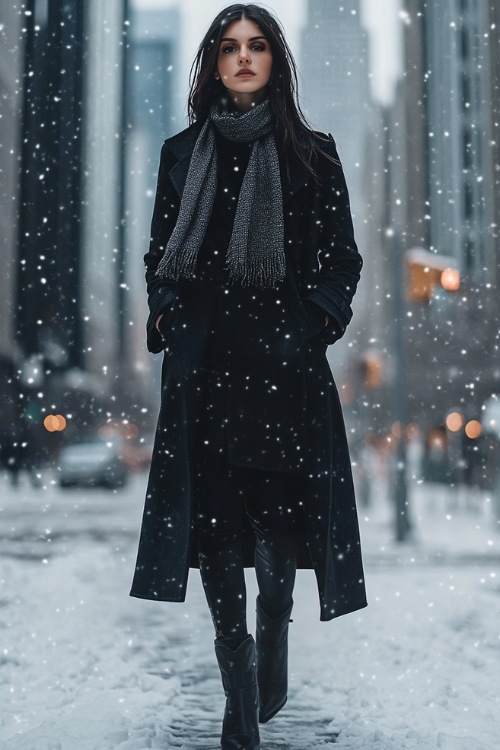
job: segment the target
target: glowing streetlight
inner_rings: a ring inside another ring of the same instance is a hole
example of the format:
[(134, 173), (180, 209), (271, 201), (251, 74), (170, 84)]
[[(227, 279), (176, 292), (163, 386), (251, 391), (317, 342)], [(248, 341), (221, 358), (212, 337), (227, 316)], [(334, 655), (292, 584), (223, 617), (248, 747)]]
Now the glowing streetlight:
[(477, 439), (481, 435), (482, 431), (482, 426), (480, 422), (476, 420), (470, 420), (465, 427), (465, 432), (467, 436), (471, 439)]
[(45, 417), (43, 422), (45, 429), (49, 432), (55, 432), (62, 431), (66, 428), (67, 424), (66, 418), (61, 415), (56, 415), (50, 414)]
[(460, 272), (456, 269), (451, 268), (447, 268), (442, 271), (440, 278), (440, 282), (442, 287), (447, 291), (453, 292), (458, 290), (460, 287)]
[(446, 420), (446, 427), (452, 432), (458, 432), (462, 427), (464, 423), (464, 419), (462, 415), (458, 412), (452, 412), (447, 415)]

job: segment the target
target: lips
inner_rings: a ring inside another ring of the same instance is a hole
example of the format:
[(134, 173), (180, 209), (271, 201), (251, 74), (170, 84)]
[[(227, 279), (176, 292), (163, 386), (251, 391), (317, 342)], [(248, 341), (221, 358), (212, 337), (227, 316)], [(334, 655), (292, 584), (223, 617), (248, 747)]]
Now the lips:
[(253, 71), (252, 71), (248, 69), (242, 69), (242, 70), (237, 73), (239, 74), (236, 74), (236, 77), (247, 77), (245, 76), (252, 77), (256, 75)]

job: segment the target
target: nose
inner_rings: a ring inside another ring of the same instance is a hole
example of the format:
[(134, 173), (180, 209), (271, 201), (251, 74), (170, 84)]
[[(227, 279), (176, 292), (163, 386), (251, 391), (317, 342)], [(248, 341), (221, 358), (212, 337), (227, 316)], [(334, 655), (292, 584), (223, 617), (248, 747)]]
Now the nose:
[(251, 62), (251, 58), (249, 49), (246, 45), (242, 45), (240, 49), (239, 58), (239, 62), (249, 63)]

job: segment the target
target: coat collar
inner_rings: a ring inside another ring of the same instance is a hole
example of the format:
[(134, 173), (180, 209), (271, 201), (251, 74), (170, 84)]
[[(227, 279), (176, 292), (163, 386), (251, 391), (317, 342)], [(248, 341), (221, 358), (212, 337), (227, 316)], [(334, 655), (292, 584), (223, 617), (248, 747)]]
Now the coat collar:
[[(180, 198), (184, 189), (192, 153), (197, 139), (202, 126), (200, 123), (195, 123), (166, 141), (166, 145), (177, 160), (173, 167), (170, 169), (169, 176)], [(292, 158), (290, 165), (290, 184), (282, 177), (283, 202), (286, 204), (308, 180), (310, 175), (306, 169), (299, 163)]]

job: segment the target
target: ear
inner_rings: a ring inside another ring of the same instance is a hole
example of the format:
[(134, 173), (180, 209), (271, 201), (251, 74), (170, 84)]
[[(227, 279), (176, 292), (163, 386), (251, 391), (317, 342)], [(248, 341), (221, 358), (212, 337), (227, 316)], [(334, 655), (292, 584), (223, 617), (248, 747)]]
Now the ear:
[(219, 80), (220, 79), (220, 75), (218, 70), (217, 69), (214, 73), (214, 76), (216, 80)]

